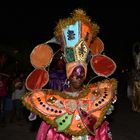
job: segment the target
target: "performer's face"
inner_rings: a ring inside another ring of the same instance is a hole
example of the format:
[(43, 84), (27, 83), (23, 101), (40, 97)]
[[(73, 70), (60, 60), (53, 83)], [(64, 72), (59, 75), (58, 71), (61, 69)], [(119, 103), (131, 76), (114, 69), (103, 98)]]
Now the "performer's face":
[(71, 86), (76, 89), (80, 88), (85, 79), (85, 71), (83, 67), (81, 66), (77, 66), (73, 71), (69, 79)]

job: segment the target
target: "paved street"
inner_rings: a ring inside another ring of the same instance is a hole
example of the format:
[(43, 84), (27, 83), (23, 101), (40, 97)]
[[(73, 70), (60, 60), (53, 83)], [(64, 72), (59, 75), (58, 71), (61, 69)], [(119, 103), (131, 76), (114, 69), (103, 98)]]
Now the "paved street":
[(111, 117), (112, 117), (111, 128), (113, 135), (113, 140), (140, 140), (140, 135), (139, 137), (140, 131), (140, 113), (133, 112), (131, 109), (131, 104), (129, 100), (125, 99), (119, 99), (116, 105), (116, 109), (112, 115)]
[(5, 125), (1, 125), (0, 128), (0, 140), (35, 140), (35, 134), (36, 134), (35, 132), (31, 132), (30, 130), (31, 124), (26, 122), (27, 121), (23, 121), (20, 123), (14, 123), (16, 122), (12, 123), (9, 123), (4, 126)]

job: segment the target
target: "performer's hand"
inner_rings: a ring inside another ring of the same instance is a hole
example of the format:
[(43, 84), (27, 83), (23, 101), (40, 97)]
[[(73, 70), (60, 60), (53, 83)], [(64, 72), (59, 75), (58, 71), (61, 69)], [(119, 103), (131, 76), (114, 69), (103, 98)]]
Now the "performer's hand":
[(32, 112), (31, 112), (28, 118), (31, 122), (32, 121), (36, 120), (36, 114), (35, 114)]

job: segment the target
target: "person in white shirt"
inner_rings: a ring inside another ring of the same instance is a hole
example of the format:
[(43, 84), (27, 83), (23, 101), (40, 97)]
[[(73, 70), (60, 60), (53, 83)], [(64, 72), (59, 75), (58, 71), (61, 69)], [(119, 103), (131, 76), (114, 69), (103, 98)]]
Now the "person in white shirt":
[(22, 120), (23, 118), (23, 106), (21, 102), (21, 97), (25, 94), (26, 90), (24, 84), (22, 82), (18, 82), (16, 83), (15, 84), (15, 89), (12, 94), (13, 105), (14, 113), (13, 117), (17, 118), (15, 119), (18, 120)]

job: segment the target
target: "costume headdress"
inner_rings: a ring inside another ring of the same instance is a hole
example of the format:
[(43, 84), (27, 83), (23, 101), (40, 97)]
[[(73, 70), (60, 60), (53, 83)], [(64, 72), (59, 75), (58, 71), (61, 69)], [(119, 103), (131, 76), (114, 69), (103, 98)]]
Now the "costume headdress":
[[(113, 60), (106, 56), (101, 54), (102, 53), (104, 49), (104, 45), (101, 39), (97, 36), (99, 32), (99, 26), (88, 17), (84, 11), (80, 9), (76, 9), (71, 15), (69, 18), (64, 19), (60, 19), (55, 29), (54, 33), (55, 37), (45, 43), (39, 45), (34, 48), (30, 56), (31, 62), (31, 63), (35, 69), (28, 77), (26, 81), (26, 87), (31, 90), (35, 89), (39, 89), (43, 87), (43, 86), (47, 84), (49, 76), (46, 67), (48, 67), (52, 60), (53, 56), (53, 52), (50, 46), (49, 47), (49, 43), (55, 43), (60, 44), (61, 48), (61, 49), (64, 53), (64, 56), (66, 63), (67, 76), (68, 78), (71, 72), (69, 71), (72, 67), (72, 65), (78, 64), (82, 65), (86, 69), (87, 64), (90, 62), (91, 66), (93, 70), (97, 75), (107, 77), (111, 75), (115, 70), (116, 69), (116, 65)], [(36, 83), (34, 82), (32, 81), (36, 81)]]

